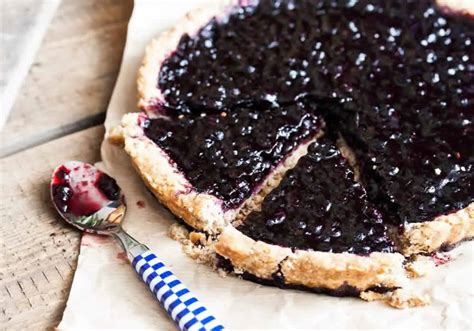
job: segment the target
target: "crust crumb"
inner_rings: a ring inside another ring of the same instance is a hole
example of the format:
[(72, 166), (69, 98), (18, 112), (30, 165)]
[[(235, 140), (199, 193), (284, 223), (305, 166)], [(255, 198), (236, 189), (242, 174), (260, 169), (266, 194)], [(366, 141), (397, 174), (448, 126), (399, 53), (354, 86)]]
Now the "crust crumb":
[(215, 252), (213, 247), (214, 243), (212, 239), (208, 237), (203, 233), (194, 231), (190, 232), (183, 224), (175, 223), (170, 226), (169, 231), (169, 237), (177, 241), (182, 245), (182, 249), (185, 253), (187, 255), (199, 263), (210, 265), (210, 266), (215, 268), (216, 261)]
[(194, 245), (196, 245), (203, 244), (206, 238), (206, 237), (203, 233), (197, 232), (192, 232), (189, 234), (189, 238)]
[(181, 224), (177, 223), (173, 223), (169, 228), (168, 234), (171, 239), (181, 242), (181, 243), (188, 238), (189, 232), (189, 231), (186, 227)]
[(405, 269), (408, 277), (411, 278), (415, 278), (424, 276), (432, 272), (435, 265), (430, 257), (426, 256), (418, 255), (413, 260), (409, 262), (405, 265)]
[(225, 277), (229, 276), (229, 273), (222, 269), (217, 268), (216, 270), (219, 276), (221, 277)]
[(361, 171), (355, 153), (349, 146), (345, 139), (340, 135), (339, 134), (339, 138), (337, 141), (337, 146), (339, 149), (342, 155), (348, 162), (350, 166), (354, 172), (354, 180), (359, 183), (361, 176)]
[(124, 145), (124, 137), (123, 128), (120, 126), (115, 126), (111, 128), (110, 128), (106, 134), (106, 140), (113, 145), (122, 146)]
[(392, 292), (383, 293), (379, 293), (370, 291), (361, 292), (360, 297), (362, 299), (370, 302), (373, 301), (382, 301), (392, 307), (400, 309), (412, 307), (420, 307), (428, 305), (431, 303), (431, 299), (429, 295), (423, 294), (417, 294), (405, 289), (399, 289)]

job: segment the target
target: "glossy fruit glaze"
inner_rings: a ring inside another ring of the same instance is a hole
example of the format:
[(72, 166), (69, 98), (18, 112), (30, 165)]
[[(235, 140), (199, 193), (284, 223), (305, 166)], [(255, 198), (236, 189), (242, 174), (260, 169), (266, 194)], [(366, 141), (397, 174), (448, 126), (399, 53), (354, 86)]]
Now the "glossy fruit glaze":
[[(342, 132), (360, 160), (363, 182), (372, 201), (396, 223), (428, 221), (439, 215), (461, 209), (474, 200), (474, 22), (472, 17), (440, 10), (433, 0), (349, 1), (270, 1), (262, 0), (256, 5), (235, 8), (226, 18), (211, 21), (194, 36), (184, 35), (174, 53), (163, 63), (158, 79), (158, 86), (163, 93), (168, 106), (192, 113), (199, 109), (229, 110), (235, 105), (243, 102), (265, 100), (275, 103), (291, 102), (302, 96), (331, 99), (343, 106), (336, 109), (350, 120), (333, 121), (332, 129)], [(339, 114), (328, 114), (333, 119), (337, 119)]]
[(330, 139), (322, 138), (310, 146), (307, 155), (300, 159), (296, 167), (288, 172), (279, 186), (270, 193), (264, 200), (262, 210), (251, 213), (239, 229), (244, 233), (255, 239), (273, 244), (300, 249), (311, 249), (319, 251), (339, 253), (344, 252), (359, 254), (367, 254), (374, 251), (387, 252), (393, 252), (393, 244), (388, 235), (388, 231), (383, 222), (383, 217), (376, 207), (368, 201), (364, 188), (354, 180), (354, 175), (347, 161)]
[(276, 107), (266, 101), (258, 104), (243, 104), (228, 111), (209, 111), (185, 113), (172, 110), (164, 113), (157, 119), (149, 119), (143, 123), (145, 134), (158, 145), (165, 150), (195, 188), (202, 192), (207, 192), (221, 199), (225, 208), (237, 207), (247, 198), (270, 172), (277, 165), (296, 147), (315, 136), (323, 125), (316, 108), (310, 108), (304, 103), (294, 102)]
[(120, 197), (120, 189), (115, 180), (106, 174), (87, 164), (72, 161), (57, 168), (53, 174), (51, 192), (54, 204), (61, 212), (72, 214), (76, 216), (87, 216), (95, 213), (111, 201), (116, 200)]

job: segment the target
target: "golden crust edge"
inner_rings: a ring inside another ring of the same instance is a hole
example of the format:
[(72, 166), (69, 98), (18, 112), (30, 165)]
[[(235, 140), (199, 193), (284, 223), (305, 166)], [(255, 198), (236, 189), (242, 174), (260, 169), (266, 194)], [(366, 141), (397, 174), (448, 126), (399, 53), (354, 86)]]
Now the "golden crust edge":
[(405, 256), (422, 253), (432, 253), (444, 247), (453, 246), (465, 240), (474, 238), (474, 203), (470, 203), (468, 206), (456, 212), (440, 216), (429, 222), (415, 223), (410, 223), (406, 225), (402, 237), (402, 251)]
[[(395, 308), (419, 307), (430, 304), (431, 300), (428, 295), (419, 293), (411, 288), (407, 274), (404, 268), (404, 256), (398, 253), (382, 253), (376, 252), (366, 256), (360, 256), (348, 253), (334, 253), (303, 250), (295, 250), (254, 240), (242, 233), (230, 224), (224, 230), (215, 243), (212, 244), (216, 253), (230, 260), (236, 274), (247, 272), (262, 279), (271, 280), (277, 274), (283, 278), (286, 285), (303, 286), (309, 288), (323, 288), (331, 290), (336, 290), (343, 286), (351, 286), (360, 291), (359, 295), (361, 299), (368, 301), (380, 300)], [(379, 293), (371, 290), (375, 287), (385, 287), (393, 290), (383, 293)]]
[(216, 234), (226, 223), (226, 219), (235, 217), (228, 213), (224, 213), (219, 199), (209, 194), (196, 192), (191, 190), (192, 186), (178, 171), (165, 152), (145, 136), (139, 124), (140, 113), (130, 113), (123, 116), (121, 126), (114, 128), (108, 138), (112, 143), (123, 142), (125, 152), (130, 156), (134, 168), (154, 195), (177, 216), (194, 228)]
[(276, 272), (281, 272), (287, 284), (304, 286), (310, 288), (326, 288), (335, 290), (344, 285), (349, 285), (363, 291), (375, 286), (382, 286), (390, 288), (400, 287), (405, 285), (407, 279), (403, 266), (404, 257), (397, 253), (373, 253), (367, 256), (363, 256), (347, 253), (334, 253), (305, 250), (293, 250), (289, 248), (257, 241), (247, 236), (229, 224), (224, 230), (215, 244), (215, 249), (218, 254), (230, 260), (235, 267), (246, 271), (260, 278), (271, 279)]
[(456, 12), (464, 13), (467, 14), (474, 15), (474, 2), (471, 0), (436, 0), (438, 6), (442, 8), (447, 8)]

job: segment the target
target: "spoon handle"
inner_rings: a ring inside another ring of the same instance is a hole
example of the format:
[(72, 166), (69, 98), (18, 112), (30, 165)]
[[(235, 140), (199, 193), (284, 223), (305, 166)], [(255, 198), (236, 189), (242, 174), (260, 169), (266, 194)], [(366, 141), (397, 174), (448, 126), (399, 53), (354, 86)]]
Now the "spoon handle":
[(206, 308), (192, 294), (186, 286), (180, 281), (148, 247), (142, 244), (132, 237), (121, 228), (113, 234), (126, 252), (134, 268), (153, 293), (172, 319), (175, 321), (181, 331), (213, 331), (224, 330), (224, 328)]
[(206, 308), (198, 301), (181, 281), (166, 267), (162, 261), (158, 259), (154, 253), (149, 250), (133, 258), (132, 264), (137, 272), (153, 293), (164, 308), (182, 331), (205, 330), (213, 330), (211, 331), (223, 330), (224, 328)]

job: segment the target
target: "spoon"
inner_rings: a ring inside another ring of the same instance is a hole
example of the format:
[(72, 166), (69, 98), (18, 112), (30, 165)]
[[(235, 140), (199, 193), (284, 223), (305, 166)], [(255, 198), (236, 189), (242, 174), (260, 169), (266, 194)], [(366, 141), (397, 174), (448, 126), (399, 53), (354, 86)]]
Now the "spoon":
[(168, 314), (182, 331), (207, 330), (217, 331), (225, 329), (192, 294), (187, 288), (157, 257), (150, 249), (133, 238), (122, 229), (121, 223), (125, 215), (126, 207), (125, 200), (120, 188), (114, 179), (91, 165), (78, 161), (69, 161), (57, 167), (53, 172), (51, 184), (51, 196), (54, 206), (65, 221), (77, 228), (88, 233), (112, 236), (119, 241), (134, 268), (156, 297)]

